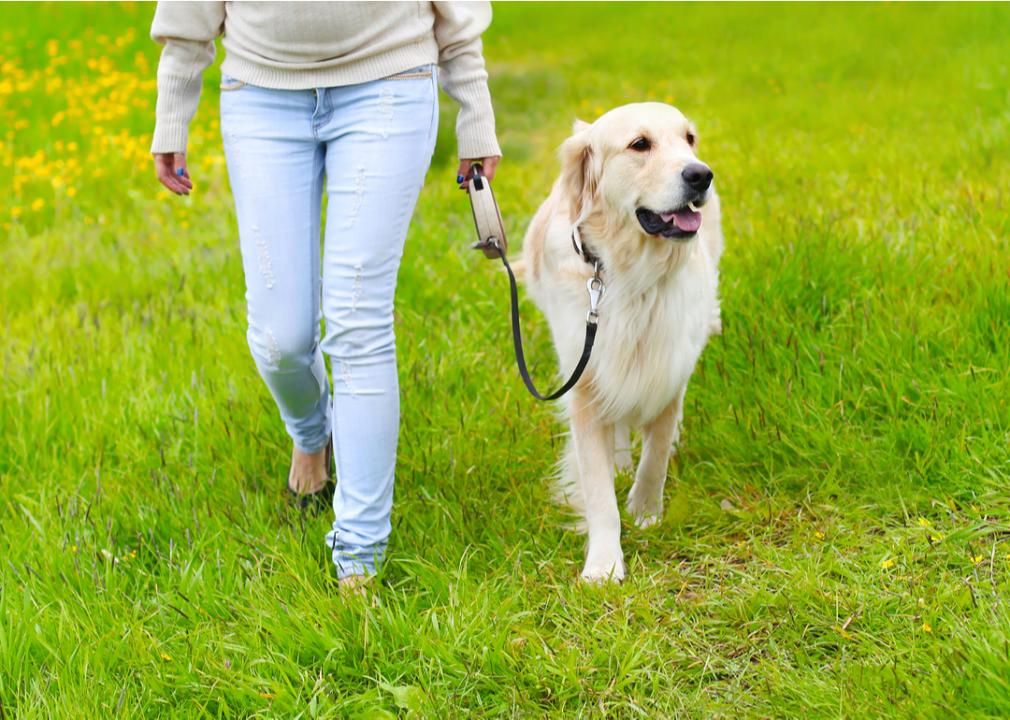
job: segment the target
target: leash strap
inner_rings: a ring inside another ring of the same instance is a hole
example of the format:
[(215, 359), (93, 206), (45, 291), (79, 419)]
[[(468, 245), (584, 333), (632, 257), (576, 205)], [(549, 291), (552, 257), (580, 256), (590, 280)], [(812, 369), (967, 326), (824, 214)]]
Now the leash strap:
[[(582, 354), (570, 378), (558, 389), (547, 395), (540, 393), (534, 385), (527, 368), (521, 334), (518, 291), (516, 278), (507, 258), (507, 245), (503, 222), (489, 182), (483, 175), (481, 165), (474, 163), (468, 181), (470, 202), (479, 239), (471, 247), (481, 251), (490, 259), (500, 258), (509, 276), (512, 330), (515, 358), (520, 375), (528, 391), (538, 400), (547, 401), (558, 399), (570, 390), (580, 379), (589, 361), (597, 330), (598, 316), (598, 305), (604, 289), (599, 270), (599, 261), (593, 256), (594, 274), (587, 282), (590, 304), (586, 319), (586, 331)], [(589, 255), (576, 246), (583, 258), (590, 262)], [(573, 229), (573, 244), (575, 238)]]
[(581, 356), (570, 378), (558, 389), (547, 395), (541, 394), (535, 386), (529, 374), (525, 359), (521, 335), (517, 281), (503, 251), (499, 256), (509, 276), (511, 301), (511, 313), (513, 342), (516, 361), (520, 375), (528, 391), (538, 400), (547, 401), (558, 399), (570, 390), (580, 379), (589, 361), (597, 330), (598, 315), (596, 309), (603, 286), (598, 277), (591, 278), (589, 282), (598, 284), (598, 289), (591, 289), (591, 309), (587, 317), (585, 339)]

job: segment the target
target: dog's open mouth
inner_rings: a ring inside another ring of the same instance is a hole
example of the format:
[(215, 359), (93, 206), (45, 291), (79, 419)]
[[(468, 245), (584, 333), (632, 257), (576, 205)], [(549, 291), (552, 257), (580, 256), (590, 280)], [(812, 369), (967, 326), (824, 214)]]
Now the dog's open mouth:
[(699, 209), (693, 202), (677, 210), (656, 213), (645, 208), (637, 208), (636, 214), (641, 226), (648, 234), (677, 239), (692, 237), (701, 227), (702, 217)]

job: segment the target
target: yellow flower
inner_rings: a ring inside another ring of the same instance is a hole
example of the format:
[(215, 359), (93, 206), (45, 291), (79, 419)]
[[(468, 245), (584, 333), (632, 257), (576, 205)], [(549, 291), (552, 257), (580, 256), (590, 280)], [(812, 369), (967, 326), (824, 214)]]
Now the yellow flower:
[(931, 521), (923, 517), (919, 517), (917, 521), (920, 527), (927, 527), (931, 526)]
[(983, 562), (984, 556), (982, 555), (976, 555), (971, 558), (973, 564), (977, 565)]
[(892, 559), (886, 559), (881, 561), (880, 566), (883, 569), (889, 569), (893, 567), (896, 562)]
[(820, 540), (824, 540), (825, 538), (825, 534), (821, 531), (817, 530), (819, 531), (815, 531), (814, 535), (816, 539)]
[(927, 633), (932, 633), (933, 629), (929, 622), (924, 622), (922, 626), (922, 630)]
[(931, 542), (937, 543), (943, 541), (945, 537), (943, 533), (935, 533), (928, 535)]
[[(12, 219), (16, 219), (20, 217), (23, 211), (21, 207), (17, 206), (11, 207), (11, 215)], [(1007, 556), (1010, 558), (1010, 555)]]
[(40, 198), (36, 198), (31, 205), (31, 210), (38, 212), (44, 207), (45, 203), (44, 199)]
[(160, 656), (162, 660), (168, 662), (172, 661), (172, 657), (166, 653), (162, 652), (161, 651)]
[(75, 197), (77, 193), (77, 189), (74, 187), (68, 187), (66, 190), (66, 195), (71, 198)]

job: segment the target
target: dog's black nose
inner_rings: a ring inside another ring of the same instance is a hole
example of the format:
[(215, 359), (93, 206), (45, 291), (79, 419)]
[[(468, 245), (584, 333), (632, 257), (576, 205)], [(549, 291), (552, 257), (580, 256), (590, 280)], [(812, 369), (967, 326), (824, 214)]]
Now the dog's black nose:
[(691, 188), (700, 192), (707, 190), (711, 183), (713, 178), (713, 173), (709, 167), (701, 163), (689, 163), (682, 171), (682, 176), (684, 180)]

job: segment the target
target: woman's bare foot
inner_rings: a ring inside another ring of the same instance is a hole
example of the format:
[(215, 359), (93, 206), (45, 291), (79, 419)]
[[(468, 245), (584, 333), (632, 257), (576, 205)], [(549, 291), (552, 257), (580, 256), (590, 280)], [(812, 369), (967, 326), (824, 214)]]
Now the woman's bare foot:
[(339, 580), (339, 589), (342, 594), (365, 596), (367, 593), (367, 587), (372, 579), (370, 575), (349, 575)]
[(305, 495), (315, 493), (323, 489), (329, 479), (328, 446), (314, 453), (304, 453), (296, 447), (293, 448), (291, 465), (289, 473), (288, 486), (292, 492), (298, 495)]

